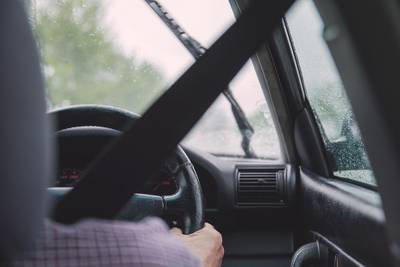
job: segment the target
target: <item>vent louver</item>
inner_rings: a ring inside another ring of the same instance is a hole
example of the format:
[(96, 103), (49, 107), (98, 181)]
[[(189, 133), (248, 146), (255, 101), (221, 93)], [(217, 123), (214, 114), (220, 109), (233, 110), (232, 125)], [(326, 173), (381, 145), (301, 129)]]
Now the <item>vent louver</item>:
[(239, 167), (237, 170), (237, 206), (285, 206), (285, 173), (284, 168), (267, 168), (245, 167)]

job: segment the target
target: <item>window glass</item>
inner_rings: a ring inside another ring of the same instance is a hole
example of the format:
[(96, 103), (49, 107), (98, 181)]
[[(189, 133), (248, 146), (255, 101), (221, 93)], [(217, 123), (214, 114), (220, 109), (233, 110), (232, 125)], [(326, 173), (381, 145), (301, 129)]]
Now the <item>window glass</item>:
[[(143, 0), (31, 0), (27, 0), (31, 15), (33, 28), (41, 51), (43, 70), (46, 81), (50, 109), (78, 104), (105, 104), (124, 108), (140, 114), (146, 110), (194, 61), (191, 56)], [(252, 65), (249, 62), (231, 84), (232, 91), (255, 130), (250, 144), (258, 157), (278, 159), (280, 155), (279, 141), (261, 88)], [(241, 135), (236, 123), (229, 104), (224, 97), (220, 97), (184, 141), (185, 144), (220, 156), (237, 157), (245, 157), (241, 145)], [(209, 47), (228, 26), (233, 23), (234, 17), (228, 1), (165, 0), (160, 2), (183, 27), (191, 35), (201, 42), (205, 47)]]
[(320, 16), (314, 4), (311, 0), (299, 0), (287, 15), (287, 21), (294, 44), (296, 54), (298, 58), (303, 77), (307, 97), (313, 110), (319, 125), (328, 154), (332, 157), (332, 167), (334, 175), (339, 177), (346, 178), (369, 184), (375, 185), (376, 184), (361, 137), (357, 123), (354, 116), (340, 77), (330, 52), (323, 37), (324, 33), (324, 26)]

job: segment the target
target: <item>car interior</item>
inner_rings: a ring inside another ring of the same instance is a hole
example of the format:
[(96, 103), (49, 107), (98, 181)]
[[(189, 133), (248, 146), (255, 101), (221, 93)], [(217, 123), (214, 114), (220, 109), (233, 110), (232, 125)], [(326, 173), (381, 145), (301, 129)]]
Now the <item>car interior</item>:
[(0, 254), (4, 261), (32, 248), (44, 217), (67, 225), (86, 218), (138, 221), (149, 216), (161, 217), (170, 227), (180, 227), (185, 234), (193, 233), (209, 221), (222, 234), (225, 253), (222, 267), (247, 266), (327, 266), (337, 267), (360, 266), (400, 266), (400, 179), (400, 127), (398, 123), (397, 107), (400, 61), (400, 5), (398, 1), (292, 0), (268, 1), (233, 0), (203, 1), (145, 0), (123, 1), (61, 0), (7, 0), (0, 2), (0, 101), (2, 162), (0, 168), (1, 205)]

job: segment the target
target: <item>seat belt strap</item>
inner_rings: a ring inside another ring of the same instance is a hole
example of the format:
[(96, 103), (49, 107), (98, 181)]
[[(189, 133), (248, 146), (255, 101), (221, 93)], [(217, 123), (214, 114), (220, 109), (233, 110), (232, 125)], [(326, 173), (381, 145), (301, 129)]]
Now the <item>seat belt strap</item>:
[(72, 223), (85, 217), (108, 218), (113, 218), (132, 196), (136, 192), (142, 188), (144, 184), (161, 166), (166, 157), (172, 154), (179, 143), (227, 86), (244, 64), (271, 35), (294, 0), (255, 0), (249, 2), (248, 7), (231, 27), (212, 45), (210, 49), (191, 66), (145, 113), (135, 124), (128, 126), (126, 131), (99, 155), (84, 173), (83, 178), (58, 204), (55, 214), (55, 220), (64, 223)]

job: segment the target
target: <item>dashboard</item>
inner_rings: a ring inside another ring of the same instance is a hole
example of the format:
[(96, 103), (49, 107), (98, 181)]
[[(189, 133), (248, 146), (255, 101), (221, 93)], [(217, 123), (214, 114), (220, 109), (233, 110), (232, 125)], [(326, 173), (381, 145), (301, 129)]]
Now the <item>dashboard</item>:
[[(55, 180), (52, 184), (53, 187), (74, 187), (81, 179), (85, 170), (95, 158), (110, 142), (118, 133), (118, 132), (111, 129), (106, 130), (96, 131), (96, 128), (88, 128), (87, 131), (80, 131), (83, 129), (75, 128), (60, 131), (57, 135), (58, 143), (57, 176)], [(170, 172), (166, 163), (156, 174), (154, 178), (147, 181), (143, 189), (140, 193), (159, 195), (169, 195), (174, 194), (177, 190), (176, 176)], [(108, 166), (112, 170), (116, 166)]]
[[(292, 202), (294, 187), (294, 172), (291, 166), (271, 161), (228, 158), (222, 159), (207, 153), (191, 149), (185, 147), (185, 151), (192, 162), (199, 178), (205, 201), (205, 208), (210, 210), (229, 213), (233, 212), (238, 215), (242, 212), (252, 212), (258, 210), (268, 210), (266, 220), (270, 222), (275, 213), (287, 213)], [(75, 186), (82, 178), (84, 171), (111, 141), (121, 133), (109, 128), (89, 127), (76, 127), (57, 132), (58, 156), (58, 171), (57, 178), (53, 183), (53, 187), (70, 188)], [(166, 162), (155, 175), (153, 179), (149, 179), (140, 193), (156, 195), (171, 195), (178, 191), (178, 187), (175, 175), (170, 172)], [(112, 174), (117, 166), (107, 166)]]

